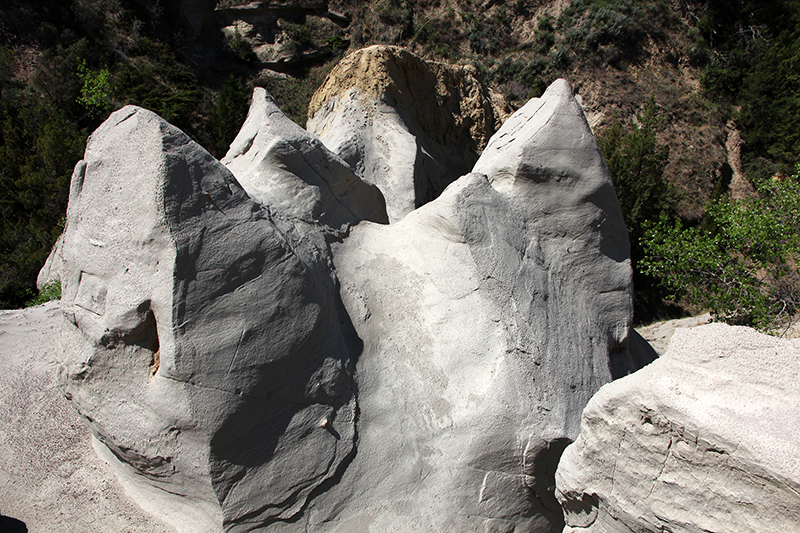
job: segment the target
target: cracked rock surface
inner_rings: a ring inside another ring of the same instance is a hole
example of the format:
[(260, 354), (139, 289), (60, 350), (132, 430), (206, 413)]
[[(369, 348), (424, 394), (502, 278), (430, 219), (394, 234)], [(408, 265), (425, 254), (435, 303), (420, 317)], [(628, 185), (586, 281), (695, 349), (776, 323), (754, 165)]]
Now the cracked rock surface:
[(800, 424), (800, 341), (779, 339), (742, 327), (712, 324), (676, 331), (665, 354), (648, 367), (603, 387), (591, 400), (584, 411), (580, 438), (565, 450), (556, 474), (556, 494), (567, 518), (564, 533), (692, 532), (709, 531), (724, 533), (796, 531), (800, 520), (800, 448), (795, 433)]
[[(314, 502), (307, 521), (312, 531), (557, 531), (564, 522), (553, 492), (555, 466), (564, 447), (577, 437), (582, 408), (600, 386), (637, 367), (630, 352), (631, 290), (627, 238), (610, 177), (581, 110), (567, 83), (561, 79), (510, 118), (489, 142), (473, 172), (456, 180), (436, 199), (389, 226), (363, 223), (332, 249), (343, 300), (364, 347), (357, 364), (360, 415), (358, 452), (338, 483)], [(342, 501), (359, 502), (344, 507)]]

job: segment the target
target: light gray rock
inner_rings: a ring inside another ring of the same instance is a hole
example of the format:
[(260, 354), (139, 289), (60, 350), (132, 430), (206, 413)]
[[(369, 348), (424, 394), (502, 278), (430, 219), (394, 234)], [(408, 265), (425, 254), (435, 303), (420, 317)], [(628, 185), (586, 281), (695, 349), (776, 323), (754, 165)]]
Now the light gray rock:
[(343, 331), (337, 292), (324, 250), (315, 248), (314, 241), (275, 226), (264, 207), (250, 199), (230, 172), (184, 134), (150, 112), (130, 106), (114, 113), (92, 136), (72, 179), (62, 257), (62, 310), (67, 319), (61, 335), (63, 354), (61, 379), (66, 393), (90, 426), (99, 453), (115, 466), (126, 489), (144, 509), (161, 517), (181, 531), (245, 531), (255, 524), (294, 517), (315, 489), (334, 476), (354, 450), (356, 408), (352, 384), (351, 351)]
[(489, 139), (508, 115), (509, 107), (503, 99), (486, 88), (478, 79), (474, 68), (425, 61), (400, 47), (375, 45), (352, 53), (340, 61), (314, 96), (309, 106), (308, 130), (339, 155), (366, 181), (377, 185), (385, 195), (390, 222), (398, 221), (414, 209), (439, 196), (446, 186), (469, 171)]
[(635, 368), (628, 347), (631, 318), (631, 275), (628, 243), (610, 176), (581, 111), (565, 81), (561, 81), (512, 117), (494, 137), (473, 172), (454, 182), (436, 199), (389, 226), (361, 223), (333, 252), (345, 307), (364, 346), (357, 363), (359, 410), (359, 450), (337, 485), (315, 499), (300, 522), (313, 531), (556, 531), (564, 524), (553, 490), (555, 469), (563, 448), (578, 435), (581, 411), (589, 399), (604, 383)]
[(45, 263), (38, 273), (36, 285), (38, 290), (42, 289), (47, 285), (54, 282), (60, 282), (61, 276), (61, 249), (63, 242), (63, 232), (57, 239), (53, 246), (49, 255)]
[(92, 137), (73, 177), (62, 255), (62, 308), (67, 320), (62, 333), (64, 388), (95, 435), (97, 452), (114, 465), (136, 502), (182, 531), (555, 531), (564, 525), (554, 493), (554, 472), (563, 448), (578, 436), (582, 408), (601, 386), (651, 360), (631, 330), (632, 302), (629, 245), (610, 175), (569, 85), (561, 80), (514, 115), (494, 136), (472, 172), (455, 181), (439, 196), (391, 225), (373, 223), (384, 216), (376, 189), (359, 181), (343, 162), (285, 119), (265, 93), (257, 92), (248, 120), (222, 165), (176, 129), (149, 112), (130, 106), (113, 114)]
[(644, 326), (637, 328), (638, 333), (649, 343), (658, 354), (664, 354), (675, 331), (681, 328), (690, 328), (705, 324), (712, 322), (712, 317), (710, 313), (706, 313), (701, 315), (663, 321)]
[(57, 300), (36, 307), (0, 311), (0, 531), (7, 533), (84, 533), (88, 532), (137, 533), (175, 533), (172, 529), (144, 512), (130, 500), (116, 481), (112, 470), (98, 458), (90, 443), (85, 426), (81, 423), (56, 380), (59, 332), (63, 318)]
[(666, 354), (646, 368), (603, 387), (585, 408), (580, 438), (566, 449), (557, 470), (557, 495), (566, 515), (565, 533), (590, 532), (688, 532), (753, 533), (797, 531), (800, 520), (800, 452), (797, 435), (800, 419), (800, 341), (774, 338), (743, 327), (711, 324), (697, 327), (676, 329)]
[(269, 207), (271, 211), (281, 216), (313, 224), (321, 224), (335, 230), (340, 230), (361, 220), (368, 220), (379, 223), (388, 223), (384, 199), (378, 188), (359, 179), (348, 165), (324, 146), (322, 142), (297, 125), (282, 113), (273, 99), (263, 88), (255, 88), (247, 119), (222, 162), (228, 167), (251, 198)]

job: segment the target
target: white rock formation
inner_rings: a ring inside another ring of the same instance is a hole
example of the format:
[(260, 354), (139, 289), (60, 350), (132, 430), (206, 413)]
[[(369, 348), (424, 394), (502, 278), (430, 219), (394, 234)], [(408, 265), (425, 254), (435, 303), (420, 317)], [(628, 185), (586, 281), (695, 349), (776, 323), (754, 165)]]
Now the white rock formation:
[(509, 113), (508, 103), (479, 83), (474, 67), (427, 62), (399, 47), (375, 45), (352, 53), (337, 65), (314, 96), (309, 107), (308, 130), (349, 163), (360, 177), (379, 186), (386, 197), (389, 219), (394, 223), (416, 208), (437, 197), (448, 184), (469, 171), (488, 141)]
[(566, 82), (559, 81), (509, 119), (489, 143), (474, 172), (459, 178), (436, 199), (387, 226), (380, 195), (316, 140), (289, 123), (266, 94), (256, 90), (252, 109), (223, 166), (186, 136), (150, 112), (130, 106), (115, 113), (93, 134), (73, 177), (62, 251), (63, 381), (66, 392), (90, 426), (99, 453), (114, 465), (136, 502), (182, 531), (554, 531), (564, 523), (553, 493), (555, 467), (564, 447), (578, 436), (582, 407), (601, 386), (651, 360), (631, 331), (631, 275), (627, 237), (610, 176), (582, 112)]
[(388, 224), (384, 199), (378, 188), (359, 179), (348, 165), (324, 146), (322, 142), (297, 125), (282, 113), (273, 99), (263, 88), (255, 88), (247, 119), (222, 162), (229, 168), (250, 197), (279, 215), (312, 224), (322, 224), (334, 230), (340, 230), (345, 226), (365, 220)]
[(64, 318), (57, 300), (36, 307), (0, 311), (0, 457), (0, 530), (4, 533), (85, 533), (89, 532), (136, 533), (174, 533), (173, 529), (146, 513), (134, 504), (115, 480), (113, 471), (98, 457), (87, 436), (86, 427), (81, 423), (56, 378), (57, 361), (60, 355), (57, 342)]
[(389, 531), (550, 531), (561, 528), (562, 516), (552, 492), (555, 467), (562, 449), (577, 436), (582, 407), (602, 384), (634, 368), (627, 346), (632, 311), (628, 241), (610, 177), (582, 113), (566, 82), (559, 81), (512, 117), (493, 138), (472, 173), (451, 184), (441, 196), (388, 227), (362, 223), (333, 252), (343, 300), (364, 347), (357, 364), (360, 415), (358, 451), (339, 483), (313, 502), (306, 524), (313, 531), (360, 530)]
[(556, 472), (557, 496), (563, 507), (566, 519), (565, 533), (693, 532), (756, 533), (797, 531), (800, 521), (800, 446), (796, 435), (800, 422), (800, 340), (780, 340), (747, 328), (712, 324), (689, 329), (676, 330), (665, 355), (648, 367), (602, 388), (584, 410), (580, 439), (566, 449)]
[(47, 285), (54, 282), (59, 282), (61, 277), (61, 249), (63, 242), (63, 232), (55, 242), (45, 263), (38, 274), (37, 279), (36, 286), (39, 291)]
[(98, 452), (115, 465), (130, 492), (144, 508), (185, 531), (240, 530), (247, 524), (292, 517), (302, 508), (312, 492), (332, 476), (354, 450), (356, 408), (351, 374), (352, 352), (339, 321), (344, 321), (325, 251), (317, 249), (313, 241), (275, 226), (265, 207), (250, 199), (228, 170), (184, 134), (149, 111), (128, 106), (116, 112), (90, 137), (84, 160), (77, 165), (72, 181), (62, 255), (62, 310), (68, 319), (62, 331), (64, 388), (96, 436)]

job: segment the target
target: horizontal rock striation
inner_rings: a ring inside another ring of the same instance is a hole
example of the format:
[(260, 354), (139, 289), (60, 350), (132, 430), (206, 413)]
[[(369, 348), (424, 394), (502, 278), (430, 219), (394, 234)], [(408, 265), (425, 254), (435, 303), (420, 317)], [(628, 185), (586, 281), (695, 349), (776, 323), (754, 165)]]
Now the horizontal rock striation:
[(557, 470), (557, 494), (566, 516), (565, 533), (592, 532), (688, 532), (751, 533), (796, 531), (800, 520), (800, 449), (795, 433), (800, 424), (800, 341), (776, 339), (747, 328), (712, 324), (676, 331), (665, 355), (645, 369), (603, 387), (585, 408), (580, 438), (566, 449)]

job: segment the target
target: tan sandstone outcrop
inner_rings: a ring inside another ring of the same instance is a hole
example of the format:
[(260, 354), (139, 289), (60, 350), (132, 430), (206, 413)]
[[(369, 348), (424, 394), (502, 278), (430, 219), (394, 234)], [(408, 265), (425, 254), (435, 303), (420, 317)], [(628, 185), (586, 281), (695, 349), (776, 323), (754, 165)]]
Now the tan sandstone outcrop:
[(391, 221), (397, 221), (414, 209), (437, 197), (447, 185), (470, 170), (491, 137), (511, 112), (505, 100), (479, 82), (477, 70), (471, 66), (459, 66), (426, 61), (399, 47), (376, 45), (349, 54), (336, 66), (310, 103), (308, 129), (351, 165), (360, 177), (379, 186), (387, 198), (387, 209)]

